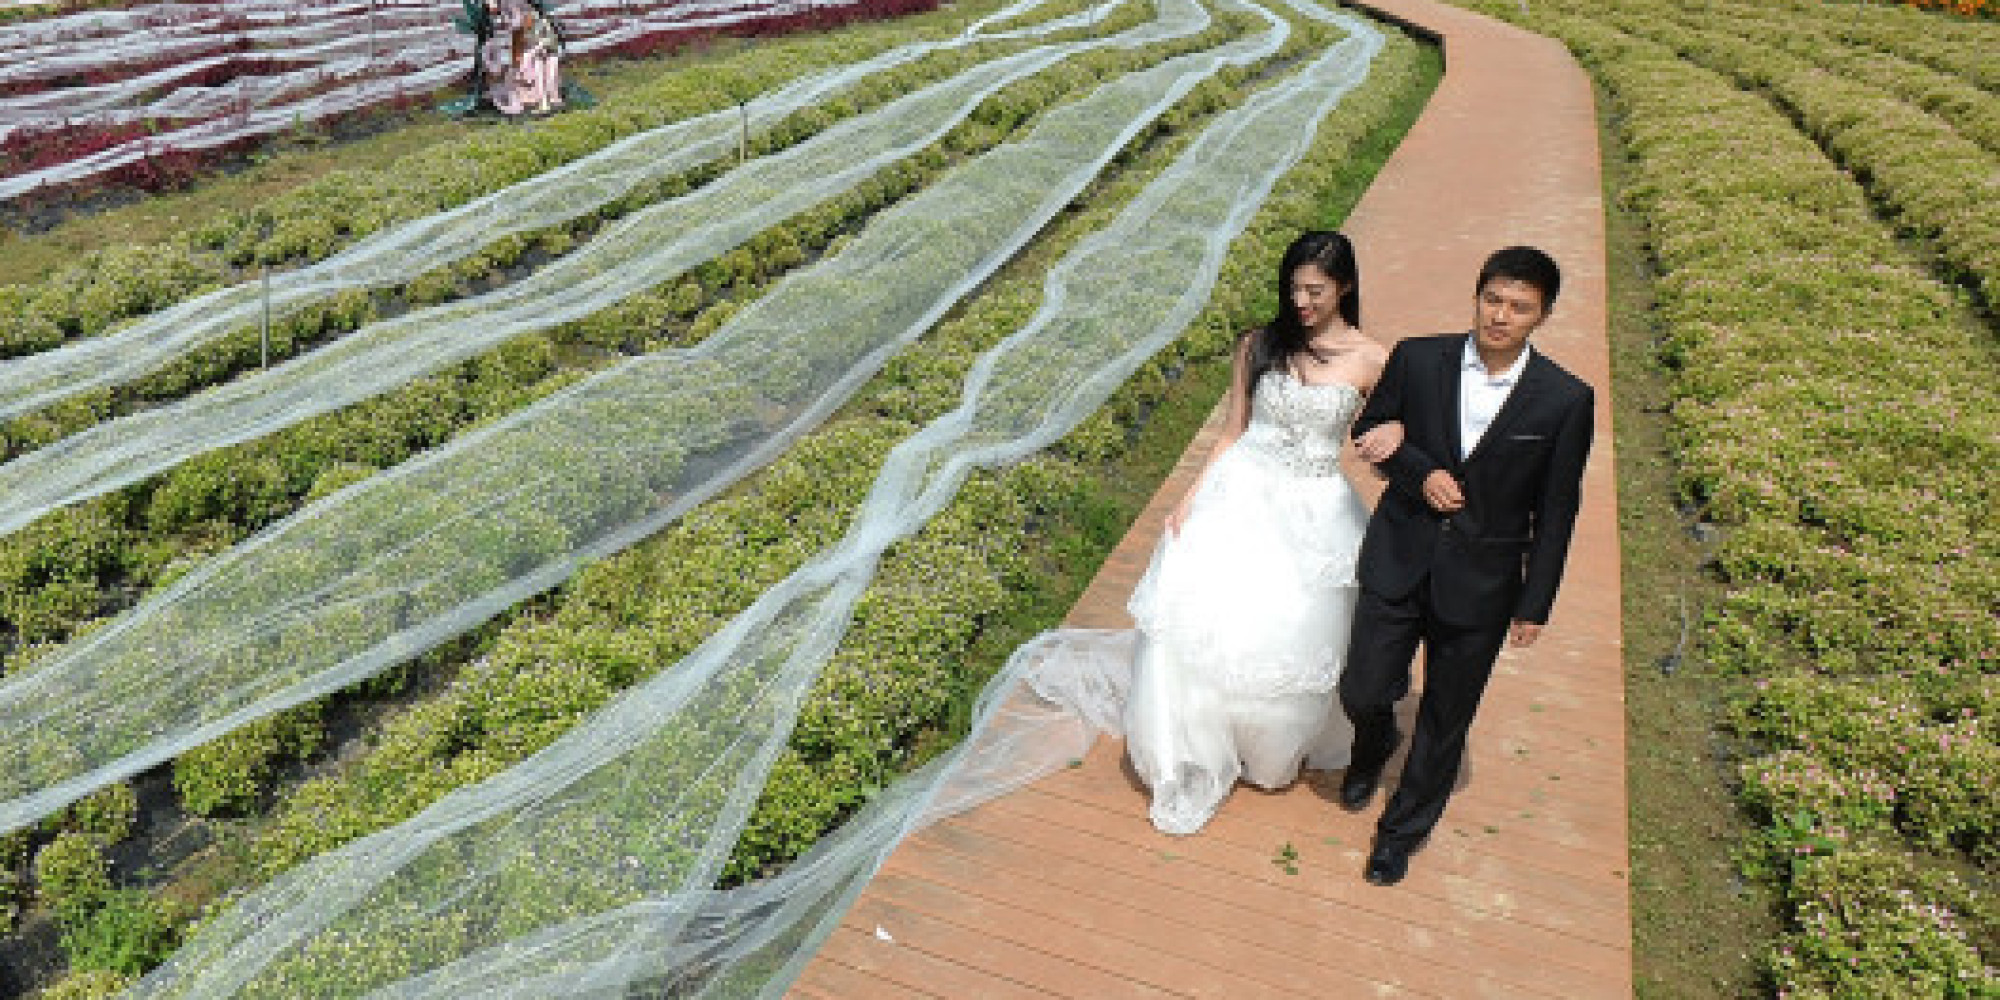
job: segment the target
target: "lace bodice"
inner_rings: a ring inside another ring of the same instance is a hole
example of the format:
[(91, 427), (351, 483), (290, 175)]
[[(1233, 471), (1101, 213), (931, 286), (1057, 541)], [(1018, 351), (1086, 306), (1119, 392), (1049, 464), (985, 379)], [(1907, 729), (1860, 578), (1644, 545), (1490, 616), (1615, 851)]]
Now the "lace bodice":
[(1254, 451), (1298, 475), (1327, 476), (1339, 474), (1339, 450), (1363, 399), (1359, 388), (1344, 382), (1309, 384), (1300, 381), (1283, 367), (1265, 372), (1252, 396), (1251, 416), (1237, 446)]

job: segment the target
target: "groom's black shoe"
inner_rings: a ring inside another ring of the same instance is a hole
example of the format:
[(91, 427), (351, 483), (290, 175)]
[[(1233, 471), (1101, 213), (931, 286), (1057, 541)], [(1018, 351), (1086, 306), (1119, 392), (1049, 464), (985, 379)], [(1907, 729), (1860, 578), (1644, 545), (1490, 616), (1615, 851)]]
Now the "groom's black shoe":
[(1369, 768), (1350, 764), (1343, 776), (1339, 790), (1339, 803), (1347, 811), (1358, 811), (1368, 805), (1378, 788), (1387, 762)]
[[(1345, 771), (1339, 789), (1339, 804), (1350, 812), (1357, 811), (1368, 805), (1379, 786), (1385, 769), (1403, 736), (1390, 718), (1379, 724), (1372, 723), (1362, 728), (1364, 732), (1373, 732), (1381, 741), (1370, 738), (1364, 743), (1357, 741), (1352, 762)], [(1372, 765), (1362, 763), (1363, 760), (1373, 760)]]
[(1408, 873), (1410, 855), (1422, 845), (1422, 841), (1409, 845), (1378, 839), (1372, 848), (1364, 869), (1364, 877), (1367, 882), (1380, 886), (1392, 886), (1403, 880)]

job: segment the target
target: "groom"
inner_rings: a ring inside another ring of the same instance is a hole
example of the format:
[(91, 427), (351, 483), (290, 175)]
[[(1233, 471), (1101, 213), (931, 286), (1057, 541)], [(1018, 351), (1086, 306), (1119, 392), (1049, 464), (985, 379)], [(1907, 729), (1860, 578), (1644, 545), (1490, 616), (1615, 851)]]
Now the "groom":
[[(1471, 332), (1407, 339), (1395, 346), (1355, 428), (1360, 451), (1389, 481), (1368, 525), (1357, 568), (1361, 590), (1339, 695), (1356, 732), (1351, 761), (1339, 790), (1342, 806), (1355, 811), (1368, 804), (1400, 739), (1392, 709), (1410, 688), (1412, 658), (1420, 643), (1426, 651), (1425, 681), (1408, 759), (1378, 826), (1364, 875), (1374, 885), (1395, 885), (1441, 815), (1457, 778), (1469, 728), (1502, 644), (1528, 647), (1539, 637), (1555, 597), (1579, 507), (1581, 478), (1593, 434), (1592, 388), (1528, 345), (1557, 298), (1561, 275), (1555, 262), (1535, 247), (1508, 247), (1489, 256), (1477, 279)], [(1399, 447), (1366, 432), (1388, 422), (1400, 422), (1405, 432)]]

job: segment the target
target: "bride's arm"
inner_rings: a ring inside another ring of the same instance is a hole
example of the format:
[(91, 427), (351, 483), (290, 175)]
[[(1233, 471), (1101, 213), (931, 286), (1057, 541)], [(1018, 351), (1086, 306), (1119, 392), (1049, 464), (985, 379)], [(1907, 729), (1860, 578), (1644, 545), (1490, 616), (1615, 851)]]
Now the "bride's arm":
[(1201, 468), (1175, 507), (1167, 516), (1165, 523), (1170, 533), (1177, 534), (1187, 517), (1193, 498), (1198, 492), (1210, 464), (1241, 436), (1248, 424), (1250, 405), (1249, 369), (1252, 340), (1262, 332), (1253, 328), (1240, 337), (1233, 355), (1231, 383), (1228, 393), (1223, 427)]
[[(1400, 419), (1390, 419), (1377, 423), (1353, 436), (1357, 456), (1372, 466), (1376, 466), (1398, 450), (1405, 440), (1405, 427)], [(1366, 377), (1360, 380), (1363, 393), (1371, 397), (1383, 374), (1389, 351), (1371, 341), (1365, 359), (1368, 366)], [(1373, 468), (1377, 475), (1387, 477), (1380, 468)], [(1361, 422), (1357, 418), (1357, 431)]]
[[(1390, 350), (1361, 414), (1356, 419), (1352, 433), (1362, 437), (1382, 424), (1400, 420), (1402, 413), (1402, 394), (1408, 378), (1408, 342), (1402, 342)], [(1412, 442), (1404, 440), (1384, 458), (1374, 463), (1376, 469), (1386, 476), (1392, 486), (1404, 489), (1411, 495), (1426, 501), (1423, 484), (1433, 472), (1442, 471), (1442, 465)]]

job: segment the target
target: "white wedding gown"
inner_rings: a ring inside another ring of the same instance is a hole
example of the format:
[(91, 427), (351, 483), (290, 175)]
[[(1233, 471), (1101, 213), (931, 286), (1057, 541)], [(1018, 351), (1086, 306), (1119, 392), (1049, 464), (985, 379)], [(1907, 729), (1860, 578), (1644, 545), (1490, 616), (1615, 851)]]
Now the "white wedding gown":
[(1265, 374), (1253, 396), (1249, 424), (1239, 439), (1211, 462), (1180, 533), (1164, 535), (1128, 605), (1138, 632), (1070, 631), (1049, 633), (1032, 644), (1037, 663), (1028, 682), (1050, 701), (1079, 706), (1109, 732), (1124, 732), (1132, 767), (1152, 791), (1151, 820), (1164, 833), (1189, 835), (1206, 824), (1239, 778), (1272, 789), (1294, 782), (1302, 764), (1329, 769), (1346, 765), (1352, 733), (1333, 691), (1344, 659), (1357, 588), (1354, 569), (1368, 510), (1339, 470), (1338, 452), (1363, 397), (1347, 383), (1305, 384), (1281, 368)]

